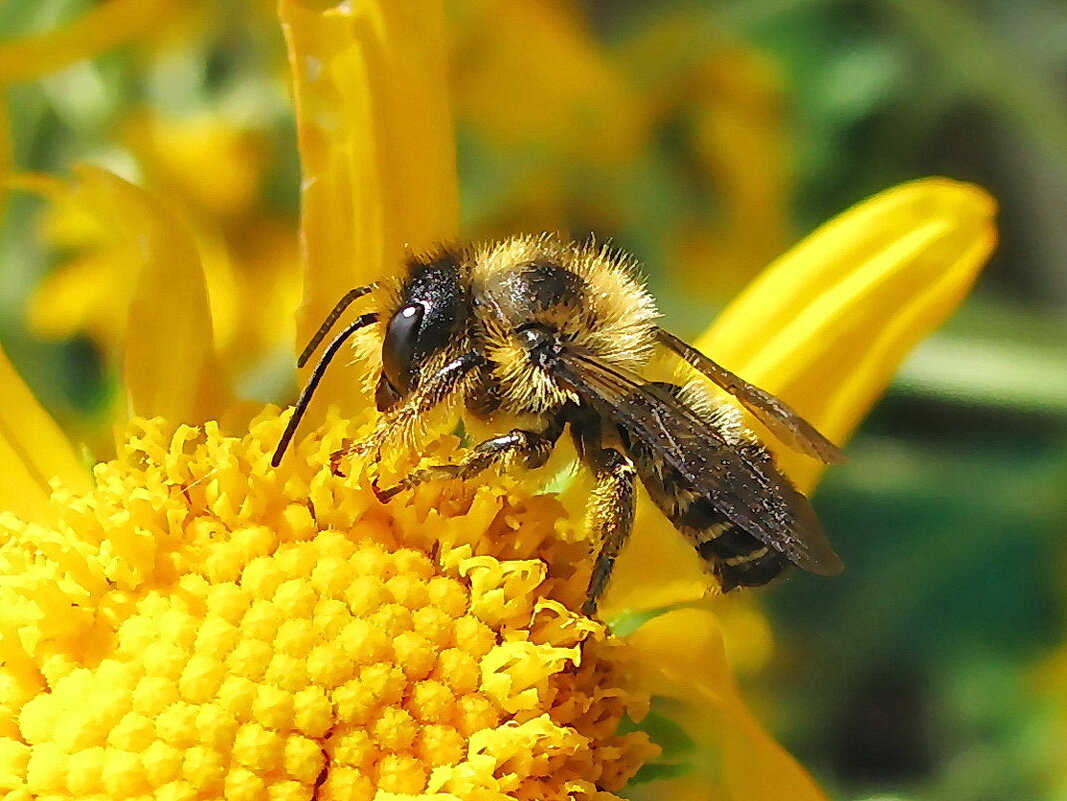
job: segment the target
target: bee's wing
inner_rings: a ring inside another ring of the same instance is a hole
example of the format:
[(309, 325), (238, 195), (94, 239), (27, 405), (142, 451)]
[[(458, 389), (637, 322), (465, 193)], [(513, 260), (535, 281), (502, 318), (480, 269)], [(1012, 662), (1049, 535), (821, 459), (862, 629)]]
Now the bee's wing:
[(793, 449), (819, 459), (827, 464), (845, 462), (846, 458), (839, 448), (831, 442), (783, 401), (772, 394), (748, 382), (720, 365), (666, 330), (659, 328), (656, 336), (663, 345), (678, 355), (706, 377), (735, 397), (782, 442)]
[(644, 381), (641, 377), (573, 354), (564, 354), (554, 359), (551, 368), (555, 376), (608, 419), (624, 428), (630, 437), (639, 440), (681, 474), (697, 491), (708, 494), (717, 510), (734, 523), (805, 570), (820, 575), (834, 575), (844, 568), (833, 550), (808, 500), (767, 460), (754, 461), (725, 440), (721, 433), (657, 384)]

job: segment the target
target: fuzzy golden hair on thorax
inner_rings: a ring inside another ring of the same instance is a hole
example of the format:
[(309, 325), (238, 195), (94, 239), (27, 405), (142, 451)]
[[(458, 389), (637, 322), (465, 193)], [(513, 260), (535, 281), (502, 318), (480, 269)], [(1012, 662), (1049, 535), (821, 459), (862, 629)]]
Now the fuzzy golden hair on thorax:
[(504, 406), (512, 411), (542, 412), (574, 399), (549, 376), (533, 364), (513, 333), (524, 325), (541, 325), (555, 332), (561, 345), (573, 352), (610, 366), (639, 369), (649, 360), (654, 344), (654, 324), (658, 315), (653, 300), (637, 276), (635, 263), (629, 257), (593, 243), (567, 243), (552, 235), (516, 237), (482, 246), (475, 251), (471, 274), (485, 354), (493, 364), (492, 372), (502, 390)]

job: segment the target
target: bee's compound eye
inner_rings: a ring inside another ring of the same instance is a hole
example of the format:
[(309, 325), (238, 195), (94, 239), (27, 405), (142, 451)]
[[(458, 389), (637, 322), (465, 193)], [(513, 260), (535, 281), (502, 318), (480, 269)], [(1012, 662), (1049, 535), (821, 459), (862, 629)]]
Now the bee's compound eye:
[(412, 373), (412, 364), (419, 338), (419, 332), (425, 312), (424, 304), (413, 303), (403, 307), (394, 314), (387, 326), (382, 353), (383, 373), (392, 386), (405, 394), (410, 388)]

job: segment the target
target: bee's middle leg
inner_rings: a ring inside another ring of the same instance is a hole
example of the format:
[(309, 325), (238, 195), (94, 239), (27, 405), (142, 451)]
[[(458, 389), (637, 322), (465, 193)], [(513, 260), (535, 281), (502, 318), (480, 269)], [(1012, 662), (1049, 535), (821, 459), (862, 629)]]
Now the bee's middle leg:
[(595, 614), (599, 599), (605, 589), (617, 557), (632, 531), (634, 518), (636, 497), (635, 493), (636, 471), (630, 460), (614, 448), (602, 448), (585, 456), (595, 469), (596, 483), (589, 506), (588, 523), (593, 541), (599, 548), (582, 611), (587, 617)]
[(546, 463), (562, 431), (563, 423), (555, 423), (543, 432), (535, 432), (523, 429), (514, 429), (505, 434), (485, 440), (474, 447), (458, 463), (428, 466), (415, 471), (392, 488), (377, 491), (379, 499), (386, 502), (399, 493), (430, 480), (469, 479), (490, 468), (511, 467), (530, 469), (540, 467)]

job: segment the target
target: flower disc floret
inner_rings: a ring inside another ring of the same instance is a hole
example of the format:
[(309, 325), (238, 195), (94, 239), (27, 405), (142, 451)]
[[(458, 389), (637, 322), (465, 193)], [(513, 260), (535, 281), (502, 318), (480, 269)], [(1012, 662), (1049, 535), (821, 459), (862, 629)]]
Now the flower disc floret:
[[(215, 425), (170, 429), (161, 419), (135, 422), (119, 459), (95, 468), (95, 489), (77, 496), (57, 487), (52, 501), (58, 523), (47, 527), (0, 515), (0, 786), (14, 798), (87, 798), (370, 799), (389, 795), (477, 798), (611, 798), (657, 749), (642, 732), (621, 733), (620, 722), (643, 715), (649, 699), (625, 688), (625, 655), (600, 624), (573, 612), (588, 576), (587, 547), (562, 520), (563, 508), (550, 496), (531, 495), (509, 478), (427, 485), (383, 507), (356, 469), (348, 479), (330, 474), (328, 453), (357, 431), (334, 416), (274, 471), (268, 461), (284, 420), (265, 412), (244, 437), (225, 437)], [(435, 460), (455, 456), (455, 441), (439, 441)]]

